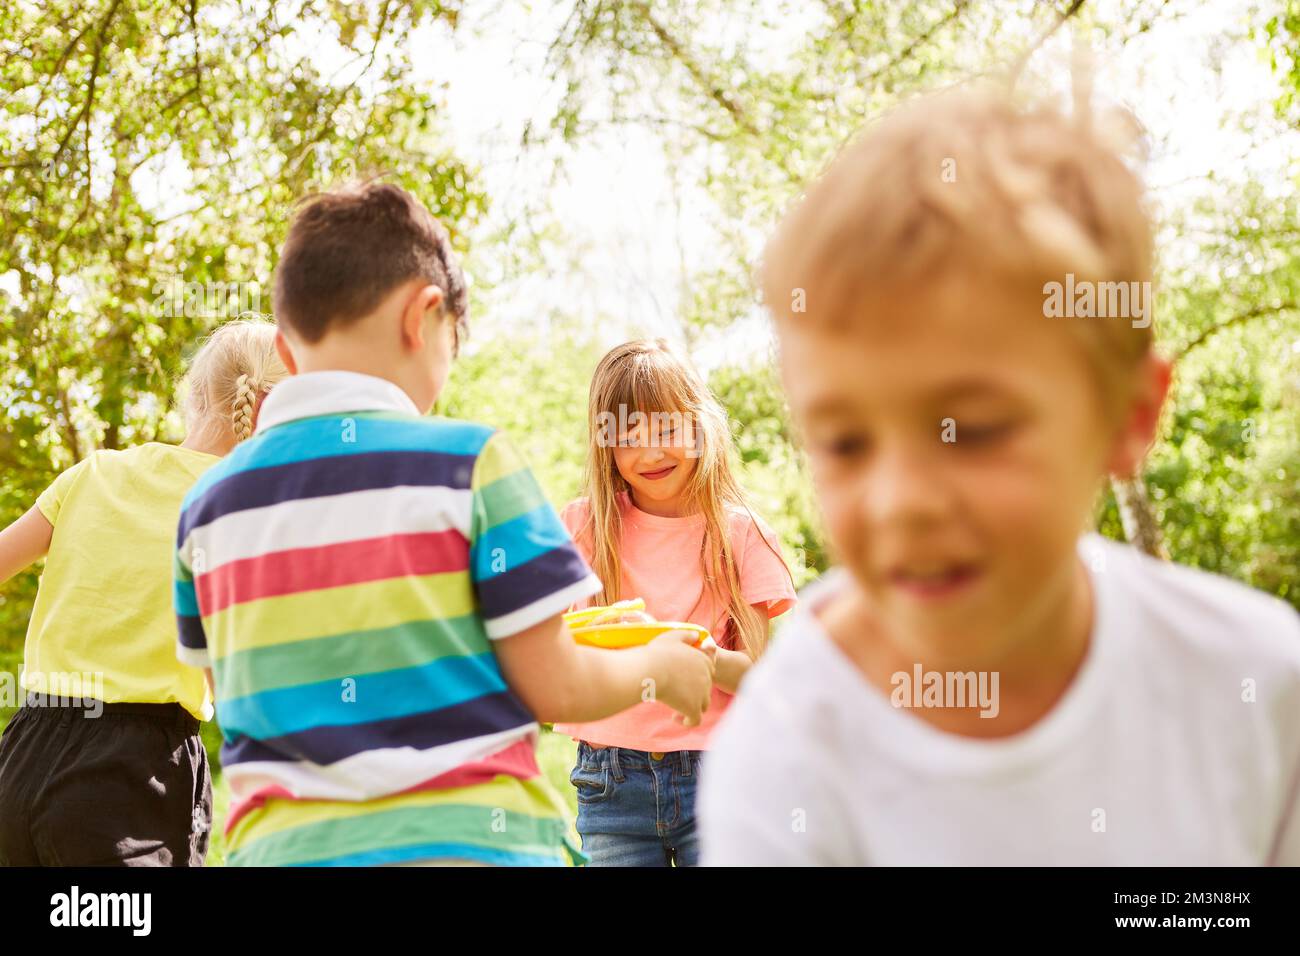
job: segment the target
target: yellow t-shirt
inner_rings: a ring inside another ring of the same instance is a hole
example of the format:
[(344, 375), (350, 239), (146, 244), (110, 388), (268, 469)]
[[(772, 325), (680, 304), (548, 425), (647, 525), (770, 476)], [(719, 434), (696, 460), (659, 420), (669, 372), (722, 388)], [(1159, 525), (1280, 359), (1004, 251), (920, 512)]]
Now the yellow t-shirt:
[(37, 500), (37, 506), (54, 529), (26, 637), (22, 683), (28, 691), (72, 697), (92, 697), (108, 702), (178, 703), (201, 720), (210, 720), (214, 709), (203, 672), (178, 662), (176, 655), (176, 625), (171, 594), (174, 544), (182, 498), (202, 473), (220, 459), (216, 456), (161, 443), (149, 443), (121, 451), (99, 451), (63, 472)]

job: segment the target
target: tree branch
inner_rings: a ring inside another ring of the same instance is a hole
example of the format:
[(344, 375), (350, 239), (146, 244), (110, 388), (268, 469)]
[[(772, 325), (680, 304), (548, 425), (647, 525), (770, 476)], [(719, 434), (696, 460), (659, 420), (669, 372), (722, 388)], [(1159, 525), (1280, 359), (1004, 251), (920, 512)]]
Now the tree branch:
[(59, 386), (57, 394), (63, 421), (63, 436), (74, 458), (74, 462), (80, 462), (83, 457), (80, 440), (72, 418), (72, 412), (66, 389)]
[(122, 0), (115, 0), (96, 30), (96, 43), (91, 66), (87, 97), (81, 109), (68, 128), (51, 161), (56, 163), (65, 150), (73, 134), (84, 119), (86, 123), (89, 132), (90, 115), (96, 95), (96, 85), (100, 67), (104, 45), (104, 32), (110, 24)]
[(668, 51), (687, 71), (695, 82), (709, 97), (729, 114), (739, 127), (752, 135), (758, 136), (759, 132), (749, 119), (742, 107), (708, 76), (703, 68), (686, 50), (684, 46), (655, 16), (646, 2), (637, 3), (647, 24)]
[(1203, 331), (1194, 339), (1177, 353), (1176, 360), (1181, 360), (1212, 337), (1225, 329), (1248, 322), (1254, 319), (1273, 314), (1300, 309), (1300, 303), (1291, 300), (1269, 306), (1259, 306), (1237, 315)]
[(895, 68), (908, 58), (921, 46), (926, 43), (941, 29), (958, 18), (970, 2), (967, 0), (956, 0), (952, 11), (935, 23), (927, 30), (915, 38), (901, 51), (890, 59), (885, 65), (874, 71), (866, 77), (866, 81), (873, 81)]
[(1059, 14), (1056, 22), (1042, 32), (1020, 55), (1014, 63), (1007, 76), (1007, 85), (1008, 89), (1014, 88), (1021, 74), (1027, 65), (1032, 55), (1072, 17), (1080, 10), (1086, 0), (1072, 0), (1071, 4), (1064, 12)]

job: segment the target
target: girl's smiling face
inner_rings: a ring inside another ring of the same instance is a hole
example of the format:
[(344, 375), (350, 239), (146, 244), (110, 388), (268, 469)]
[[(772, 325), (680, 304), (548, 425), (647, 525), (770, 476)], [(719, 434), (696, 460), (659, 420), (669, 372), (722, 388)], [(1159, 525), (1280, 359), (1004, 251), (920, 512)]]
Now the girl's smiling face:
[(1019, 641), (1042, 636), (1059, 608), (1078, 597), (1077, 539), (1089, 522), (1099, 485), (1108, 471), (1125, 472), (1137, 465), (1154, 428), (1168, 368), (1153, 358), (1132, 375), (1137, 399), (1121, 422), (1105, 411), (1100, 387), (1079, 338), (1061, 323), (1114, 319), (1049, 320), (1030, 303), (988, 286), (967, 286), (872, 306), (849, 333), (780, 321), (781, 367), (791, 411), (804, 436), (823, 514), (840, 561), (852, 571), (882, 632), (923, 660), (970, 663), (997, 661)]
[(695, 430), (690, 416), (684, 413), (650, 413), (638, 412), (627, 415), (626, 428), (619, 431), (617, 444), (613, 450), (614, 462), (618, 472), (630, 488), (634, 504), (642, 511), (663, 516), (679, 516), (684, 503), (684, 494), (696, 466)]

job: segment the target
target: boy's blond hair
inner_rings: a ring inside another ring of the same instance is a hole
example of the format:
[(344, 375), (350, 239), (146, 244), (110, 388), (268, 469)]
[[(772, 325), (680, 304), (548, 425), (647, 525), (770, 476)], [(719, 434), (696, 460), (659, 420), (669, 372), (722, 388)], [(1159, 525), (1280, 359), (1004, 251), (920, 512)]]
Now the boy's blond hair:
[[(1046, 107), (1023, 110), (993, 89), (968, 88), (918, 99), (896, 109), (848, 146), (787, 216), (765, 251), (761, 279), (763, 296), (778, 320), (848, 327), (864, 319), (865, 303), (899, 299), (964, 279), (1042, 307), (1048, 282), (1063, 282), (1070, 272), (1078, 282), (1151, 282), (1153, 237), (1138, 178), (1088, 124)], [(1041, 319), (1069, 324), (1082, 338), (1108, 399), (1123, 401), (1135, 367), (1152, 347), (1152, 330), (1117, 318)]]
[(254, 414), (258, 398), (290, 374), (275, 350), (276, 325), (260, 319), (239, 319), (219, 326), (205, 341), (191, 362), (184, 379), (186, 417), (191, 429), (208, 420), (223, 419), (231, 428), (238, 443), (252, 435)]

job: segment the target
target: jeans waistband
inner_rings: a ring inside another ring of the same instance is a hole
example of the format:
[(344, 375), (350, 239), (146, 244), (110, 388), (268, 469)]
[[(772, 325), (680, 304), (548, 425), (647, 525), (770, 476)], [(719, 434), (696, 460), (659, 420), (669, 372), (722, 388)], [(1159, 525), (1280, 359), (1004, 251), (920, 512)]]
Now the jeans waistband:
[(690, 750), (659, 752), (650, 752), (627, 748), (589, 744), (582, 742), (581, 746), (585, 746), (593, 754), (603, 754), (616, 779), (622, 780), (623, 769), (628, 766), (675, 765), (683, 772), (689, 774), (693, 772), (693, 761), (698, 761), (704, 752)]

